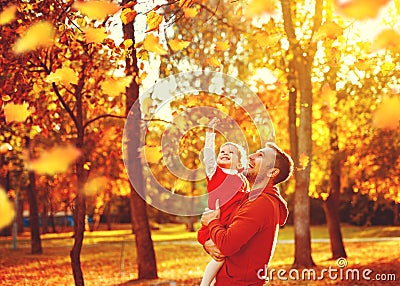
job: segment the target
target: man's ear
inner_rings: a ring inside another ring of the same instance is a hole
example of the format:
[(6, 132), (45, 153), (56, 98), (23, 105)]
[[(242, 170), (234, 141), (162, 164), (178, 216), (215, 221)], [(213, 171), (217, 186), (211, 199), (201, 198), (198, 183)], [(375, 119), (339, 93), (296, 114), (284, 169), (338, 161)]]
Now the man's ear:
[(280, 172), (281, 171), (277, 168), (271, 168), (268, 172), (268, 176), (271, 177), (276, 177)]

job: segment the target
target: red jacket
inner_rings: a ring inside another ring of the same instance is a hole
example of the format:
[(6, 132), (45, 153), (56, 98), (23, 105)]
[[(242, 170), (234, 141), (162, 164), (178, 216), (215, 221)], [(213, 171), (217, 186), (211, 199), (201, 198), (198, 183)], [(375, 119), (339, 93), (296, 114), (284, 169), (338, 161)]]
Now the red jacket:
[[(220, 209), (221, 213), (220, 220), (221, 224), (226, 226), (232, 213), (239, 205), (243, 197), (248, 191), (248, 186), (247, 179), (241, 174), (235, 174), (233, 175), (225, 173), (218, 165), (216, 170), (210, 181), (207, 177), (208, 205), (209, 209), (215, 209), (215, 203), (218, 198), (220, 201)], [(210, 237), (209, 228), (203, 225), (198, 232), (197, 236), (199, 243), (203, 245)]]
[[(208, 226), (210, 232), (211, 238), (216, 245), (226, 257), (225, 262), (216, 277), (216, 286), (237, 285), (245, 286), (252, 285), (263, 285), (264, 281), (259, 276), (260, 271), (264, 274), (264, 270), (268, 265), (274, 251), (279, 228), (279, 225), (284, 225), (288, 215), (287, 205), (285, 201), (279, 194), (276, 188), (267, 186), (255, 199), (245, 199), (231, 216), (228, 227), (226, 227), (218, 220), (212, 220)], [(250, 194), (255, 193), (262, 190), (252, 190)]]

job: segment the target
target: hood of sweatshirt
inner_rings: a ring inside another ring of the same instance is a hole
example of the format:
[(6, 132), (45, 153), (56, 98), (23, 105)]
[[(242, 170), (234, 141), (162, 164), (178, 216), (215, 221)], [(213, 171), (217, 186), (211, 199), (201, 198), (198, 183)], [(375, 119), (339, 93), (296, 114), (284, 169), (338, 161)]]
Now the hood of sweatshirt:
[(288, 206), (287, 208), (287, 203), (284, 199), (280, 194), (277, 188), (275, 186), (272, 188), (268, 188), (264, 190), (264, 193), (275, 198), (279, 203), (279, 213), (280, 211), (279, 225), (282, 226), (286, 223), (289, 213)]

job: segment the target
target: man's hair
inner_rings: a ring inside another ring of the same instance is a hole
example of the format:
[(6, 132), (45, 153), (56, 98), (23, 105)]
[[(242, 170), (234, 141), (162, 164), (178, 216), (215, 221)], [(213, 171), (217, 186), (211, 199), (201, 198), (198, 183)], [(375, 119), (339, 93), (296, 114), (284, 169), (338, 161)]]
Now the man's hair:
[(242, 167), (246, 167), (247, 165), (247, 157), (245, 149), (240, 145), (232, 142), (226, 142), (219, 147), (222, 148), (224, 146), (229, 145), (233, 146), (237, 149), (238, 153), (239, 161), (242, 165)]
[(264, 146), (274, 149), (276, 152), (274, 167), (280, 170), (279, 174), (274, 178), (274, 184), (278, 184), (284, 182), (289, 179), (293, 172), (294, 166), (294, 164), (292, 158), (275, 144), (276, 143), (269, 142)]

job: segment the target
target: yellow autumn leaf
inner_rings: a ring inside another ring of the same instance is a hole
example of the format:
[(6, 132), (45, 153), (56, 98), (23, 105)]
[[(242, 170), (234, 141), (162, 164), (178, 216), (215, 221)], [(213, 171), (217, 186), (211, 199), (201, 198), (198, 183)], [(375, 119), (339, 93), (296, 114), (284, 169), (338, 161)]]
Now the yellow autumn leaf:
[(89, 0), (91, 1), (81, 2), (81, 1), (73, 3), (73, 8), (77, 9), (78, 10), (83, 14), (91, 18), (99, 20), (103, 20), (108, 16), (113, 14), (117, 12), (120, 8), (117, 4), (109, 1), (95, 0)]
[(336, 91), (331, 89), (329, 85), (329, 84), (326, 83), (322, 86), (321, 91), (321, 97), (324, 101), (326, 105), (330, 107), (334, 107), (336, 103), (337, 99), (336, 95)]
[(123, 46), (122, 48), (126, 49), (130, 48), (133, 44), (133, 40), (131, 39), (126, 39), (126, 41), (125, 39), (121, 45)]
[(159, 39), (158, 37), (153, 35), (154, 34), (148, 34), (144, 40), (143, 43), (144, 48), (149, 51), (152, 52), (153, 52), (159, 55), (164, 55), (168, 54), (167, 50), (165, 50), (163, 46), (159, 43)]
[(144, 146), (144, 156), (145, 162), (150, 163), (159, 163), (159, 162), (163, 156), (161, 150), (161, 146)]
[(7, 152), (12, 150), (14, 148), (8, 143), (4, 143), (0, 145), (0, 154), (2, 154), (7, 153)]
[(44, 174), (53, 175), (59, 173), (63, 173), (67, 171), (71, 164), (73, 164), (77, 158), (81, 155), (81, 152), (75, 147), (71, 145), (65, 146), (59, 146), (52, 149), (48, 151), (44, 151), (38, 159), (32, 160), (28, 163), (28, 168), (34, 171), (39, 174)]
[(386, 62), (380, 66), (381, 70), (381, 71), (383, 75), (386, 75), (394, 69), (396, 68), (396, 64), (392, 62), (386, 61), (388, 62)]
[(163, 17), (157, 13), (153, 11), (151, 11), (147, 16), (146, 21), (148, 29), (147, 32), (153, 31), (158, 29), (161, 23), (162, 23)]
[(219, 68), (221, 67), (221, 63), (219, 61), (216, 57), (214, 57), (206, 59), (206, 61), (208, 64), (213, 66)]
[(228, 49), (230, 45), (229, 42), (230, 41), (218, 41), (215, 45), (215, 49), (220, 51), (224, 51)]
[(104, 93), (109, 95), (112, 96), (118, 96), (122, 93), (126, 93), (126, 87), (130, 84), (132, 80), (132, 76), (127, 76), (125, 77), (119, 78), (115, 78), (111, 77), (104, 80), (101, 85), (101, 88)]
[(341, 14), (347, 17), (359, 20), (363, 20), (371, 18), (375, 18), (378, 14), (380, 9), (392, 0), (351, 0), (344, 2), (340, 0), (335, 0), (336, 11)]
[(267, 47), (276, 46), (276, 45), (279, 41), (282, 35), (274, 34), (271, 35), (265, 32), (257, 32), (254, 36), (254, 38), (260, 46)]
[(300, 169), (306, 169), (309, 163), (310, 158), (304, 153), (302, 153), (299, 158)]
[(274, 14), (277, 9), (277, 0), (250, 0), (247, 7), (246, 7), (244, 15), (249, 18), (251, 18), (255, 16), (259, 16), (263, 14), (270, 14), (270, 15)]
[(185, 41), (177, 39), (173, 39), (168, 42), (170, 46), (173, 51), (178, 51), (183, 49), (190, 45), (190, 41)]
[(334, 22), (329, 21), (329, 22), (324, 23), (319, 29), (315, 36), (315, 39), (318, 40), (325, 40), (326, 38), (333, 39), (333, 40), (336, 39), (343, 34), (343, 29), (341, 26)]
[(369, 66), (369, 61), (364, 59), (358, 59), (354, 64), (355, 67), (360, 70), (364, 71), (368, 69), (370, 65)]
[(0, 189), (0, 230), (9, 225), (12, 223), (15, 215), (15, 211), (13, 205), (8, 198), (6, 193), (1, 187)]
[(395, 129), (399, 126), (400, 120), (400, 98), (398, 94), (396, 97), (389, 98), (385, 98), (375, 111), (373, 119), (373, 122), (376, 127), (384, 129)]
[(90, 196), (95, 195), (101, 193), (106, 189), (109, 182), (109, 180), (108, 178), (104, 176), (99, 176), (101, 177), (97, 177), (89, 179), (86, 183), (84, 187), (83, 192), (86, 196)]
[(396, 31), (391, 29), (387, 29), (382, 31), (374, 38), (372, 45), (372, 50), (377, 50), (386, 49), (394, 51), (399, 51), (400, 49), (399, 45), (400, 41), (400, 34)]
[(94, 28), (90, 27), (85, 29), (85, 39), (86, 43), (100, 43), (104, 41), (104, 39), (106, 39), (108, 35), (107, 34), (105, 28), (102, 27), (98, 28)]
[(13, 21), (15, 18), (15, 14), (17, 10), (17, 6), (15, 5), (10, 5), (6, 7), (5, 7), (3, 11), (0, 14), (0, 25), (4, 25), (9, 23)]
[(54, 42), (55, 30), (53, 26), (50, 22), (45, 21), (39, 22), (34, 24), (27, 29), (22, 37), (17, 40), (14, 46), (14, 53), (18, 54), (34, 50), (38, 48), (51, 46)]
[(61, 83), (67, 86), (70, 84), (77, 84), (79, 79), (77, 73), (72, 69), (68, 67), (62, 67), (51, 73), (46, 77), (45, 81), (49, 83), (50, 83), (54, 82), (58, 84)]
[(9, 95), (3, 95), (1, 99), (3, 102), (6, 102), (11, 100), (11, 96)]
[(11, 103), (6, 104), (4, 107), (4, 112), (5, 118), (7, 123), (14, 122), (23, 122), (33, 113), (33, 109), (29, 107), (29, 103), (15, 104), (11, 102)]
[(126, 25), (127, 24), (132, 22), (135, 18), (137, 14), (138, 13), (134, 10), (129, 8), (125, 9), (123, 9), (120, 16), (121, 21)]
[(188, 18), (192, 18), (196, 17), (199, 12), (199, 10), (195, 7), (191, 7), (193, 8), (187, 8), (183, 9), (184, 13), (184, 16)]
[(184, 8), (188, 8), (191, 4), (192, 0), (179, 0), (179, 7)]

